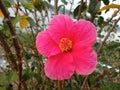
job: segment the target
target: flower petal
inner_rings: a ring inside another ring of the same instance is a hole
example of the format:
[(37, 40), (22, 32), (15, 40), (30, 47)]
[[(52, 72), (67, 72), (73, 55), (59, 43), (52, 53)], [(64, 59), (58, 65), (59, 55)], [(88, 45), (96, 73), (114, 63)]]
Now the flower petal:
[(53, 17), (53, 18), (50, 22), (49, 26), (48, 30), (49, 28), (49, 33), (52, 38), (58, 43), (59, 43), (60, 39), (63, 37), (69, 38), (70, 35), (69, 35), (73, 25), (74, 25), (73, 21), (72, 20), (69, 16), (64, 15), (60, 14), (62, 15), (57, 15)]
[(52, 40), (47, 31), (45, 31), (38, 33), (38, 34), (36, 38), (36, 47), (40, 54), (41, 53), (43, 55), (48, 57), (49, 56), (55, 55), (61, 52), (61, 51), (58, 46), (54, 41), (55, 40)]
[(59, 54), (55, 56), (49, 57), (45, 64), (45, 69), (44, 67), (46, 76), (50, 78), (51, 79), (56, 80), (60, 80), (69, 79), (72, 75), (73, 74), (75, 69), (73, 61), (73, 58), (71, 54), (67, 53), (63, 53)]
[(97, 35), (95, 26), (90, 22), (82, 19), (77, 22), (75, 24), (73, 28), (71, 33), (73, 34), (73, 39), (75, 40), (72, 40), (76, 43), (82, 43), (87, 44), (91, 46), (96, 42), (96, 39)]
[(84, 46), (80, 46), (82, 47), (78, 47), (74, 48), (73, 52), (72, 53), (74, 59), (75, 67), (75, 71), (79, 74), (84, 75), (88, 75), (92, 73), (95, 69), (97, 64), (97, 56), (94, 50), (90, 47)]

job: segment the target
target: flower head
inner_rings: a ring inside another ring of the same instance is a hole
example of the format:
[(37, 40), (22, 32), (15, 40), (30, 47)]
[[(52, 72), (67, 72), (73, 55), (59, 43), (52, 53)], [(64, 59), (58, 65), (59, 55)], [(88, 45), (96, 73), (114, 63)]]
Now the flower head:
[(74, 23), (70, 17), (65, 15), (57, 15), (53, 17), (53, 18), (50, 22), (48, 29), (39, 33), (38, 34), (36, 38), (36, 47), (37, 49), (42, 55), (47, 57), (47, 60), (44, 67), (45, 73), (50, 79), (56, 80), (60, 80), (69, 79), (74, 73), (75, 71), (77, 74), (84, 75), (88, 75), (92, 73), (95, 69), (97, 64), (97, 56), (95, 52), (92, 48), (92, 47), (96, 41), (96, 30), (94, 25), (90, 22), (82, 19)]

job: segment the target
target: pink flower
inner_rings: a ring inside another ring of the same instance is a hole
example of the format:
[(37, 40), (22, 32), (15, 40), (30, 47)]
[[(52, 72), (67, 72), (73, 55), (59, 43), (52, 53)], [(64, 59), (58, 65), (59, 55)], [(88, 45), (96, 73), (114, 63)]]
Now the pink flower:
[(42, 55), (47, 57), (48, 58), (45, 64), (45, 66), (44, 68), (46, 76), (54, 80), (60, 80), (69, 79), (74, 73), (75, 71), (77, 74), (84, 75), (88, 75), (92, 73), (95, 69), (97, 64), (97, 56), (95, 52), (92, 48), (92, 47), (96, 41), (96, 29), (94, 25), (90, 22), (82, 19), (74, 23), (70, 17), (65, 15), (57, 15), (53, 17), (53, 18), (50, 22), (48, 30), (40, 32), (37, 36), (36, 39), (36, 45), (37, 49)]

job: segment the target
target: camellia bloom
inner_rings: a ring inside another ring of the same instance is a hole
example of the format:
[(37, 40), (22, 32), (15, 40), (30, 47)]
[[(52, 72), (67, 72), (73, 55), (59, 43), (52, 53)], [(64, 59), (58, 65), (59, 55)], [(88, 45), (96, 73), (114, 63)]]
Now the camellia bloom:
[(95, 69), (97, 64), (97, 56), (95, 52), (92, 48), (92, 47), (96, 41), (96, 37), (97, 35), (95, 26), (90, 22), (82, 19), (74, 23), (70, 17), (65, 15), (57, 15), (53, 17), (53, 18), (50, 22), (48, 29), (39, 33), (38, 34), (36, 38), (36, 47), (40, 54), (41, 54), (46, 57), (47, 57), (47, 60), (44, 68), (46, 76), (54, 80), (60, 80), (69, 79), (74, 73), (75, 71), (77, 74), (84, 75), (88, 75), (92, 73)]

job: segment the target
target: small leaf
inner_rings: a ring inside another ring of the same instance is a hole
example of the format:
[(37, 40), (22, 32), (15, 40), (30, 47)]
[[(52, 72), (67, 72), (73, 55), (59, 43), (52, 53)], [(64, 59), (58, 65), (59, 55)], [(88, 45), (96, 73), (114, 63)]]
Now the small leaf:
[(90, 14), (95, 16), (98, 12), (99, 8), (100, 10), (101, 2), (100, 1), (92, 0), (90, 0), (90, 2), (88, 10), (90, 13)]
[(3, 0), (6, 7), (9, 8), (11, 7), (11, 4), (9, 0)]
[(61, 2), (67, 5), (67, 1), (65, 0), (61, 0)]
[(26, 81), (30, 79), (30, 71), (28, 70), (24, 70), (22, 78)]
[(111, 8), (115, 8), (120, 9), (120, 5), (116, 4), (110, 4), (108, 5), (107, 5), (101, 8), (98, 12), (102, 12), (103, 11)]
[(26, 2), (22, 4), (24, 7), (25, 8), (29, 10), (30, 10), (34, 9), (34, 5), (32, 3), (28, 2), (26, 4)]
[(112, 33), (111, 36), (114, 40), (115, 37), (115, 34)]
[(109, 0), (103, 0), (103, 2), (106, 6), (107, 5), (109, 4)]
[(28, 17), (27, 20), (28, 20), (31, 27), (37, 26), (36, 25), (34, 21), (31, 17)]
[(35, 73), (33, 74), (34, 78), (39, 82), (37, 83), (42, 83), (42, 79), (39, 74)]
[(98, 19), (98, 25), (101, 27), (103, 25), (104, 19), (101, 15)]
[(17, 74), (14, 72), (9, 72), (7, 75), (7, 77), (10, 83), (11, 83), (17, 80), (18, 78)]
[(3, 13), (2, 12), (0, 8), (0, 17), (4, 17)]
[(22, 16), (22, 17), (20, 21), (20, 26), (22, 29), (26, 27), (27, 25), (28, 27), (29, 21), (27, 20), (28, 16), (26, 15)]
[(21, 20), (21, 16), (16, 16), (18, 17), (14, 17), (10, 18), (12, 19), (12, 22), (14, 26)]

